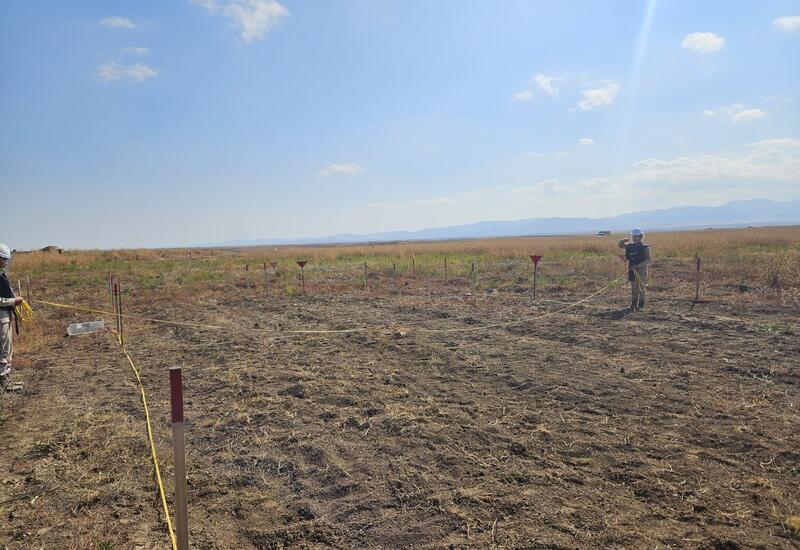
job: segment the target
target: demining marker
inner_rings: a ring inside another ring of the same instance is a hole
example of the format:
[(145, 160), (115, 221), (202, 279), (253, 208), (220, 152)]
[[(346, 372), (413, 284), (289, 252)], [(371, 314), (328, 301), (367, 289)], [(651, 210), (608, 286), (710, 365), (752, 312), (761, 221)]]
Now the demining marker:
[(296, 261), (297, 265), (300, 267), (301, 273), (301, 277), (302, 293), (305, 297), (306, 292), (305, 289), (304, 270), (304, 267), (307, 263), (307, 261)]
[(182, 375), (181, 367), (170, 367), (170, 394), (174, 455), (175, 493), (176, 519), (176, 534), (178, 550), (188, 550), (188, 522), (185, 450), (184, 415), (183, 406)]

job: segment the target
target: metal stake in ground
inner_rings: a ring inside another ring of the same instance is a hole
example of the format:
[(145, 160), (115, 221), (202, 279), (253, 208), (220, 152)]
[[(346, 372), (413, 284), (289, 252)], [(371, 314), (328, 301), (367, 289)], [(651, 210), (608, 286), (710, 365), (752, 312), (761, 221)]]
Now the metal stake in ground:
[(368, 266), (366, 260), (364, 263), (364, 289), (367, 290), (368, 286)]
[(124, 350), (124, 324), (121, 293), (122, 289), (121, 284), (118, 288), (117, 298), (118, 302), (119, 334), (120, 344)]
[(115, 282), (113, 287), (114, 305), (114, 311), (116, 318), (116, 325), (118, 340), (121, 345), (121, 324), (120, 307), (120, 303), (118, 298), (119, 292), (119, 285)]
[(110, 271), (108, 274), (108, 285), (109, 295), (112, 307), (113, 309), (114, 305), (114, 295), (113, 291), (114, 283), (113, 276)]
[(533, 282), (533, 299), (536, 300), (537, 292), (537, 270), (538, 264), (542, 257), (541, 255), (529, 255), (534, 265)]
[(301, 277), (302, 293), (305, 297), (305, 288), (304, 271), (304, 267), (307, 263), (307, 261), (296, 261), (297, 265), (300, 267), (301, 273)]
[(180, 367), (171, 367), (170, 372), (170, 388), (171, 416), (173, 436), (175, 484), (176, 528), (177, 550), (188, 550), (188, 512), (185, 458), (185, 441), (182, 383), (182, 371)]
[(699, 294), (700, 289), (701, 271), (701, 259), (698, 253), (696, 256), (696, 289), (694, 302), (699, 302), (700, 299)]

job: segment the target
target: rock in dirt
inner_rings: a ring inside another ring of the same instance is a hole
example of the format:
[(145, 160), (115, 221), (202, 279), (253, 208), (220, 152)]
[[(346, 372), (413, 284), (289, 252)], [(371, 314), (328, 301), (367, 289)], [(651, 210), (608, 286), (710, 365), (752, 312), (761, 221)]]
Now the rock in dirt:
[(289, 395), (298, 398), (302, 399), (306, 397), (305, 390), (302, 385), (297, 384), (288, 387), (278, 393), (281, 395)]

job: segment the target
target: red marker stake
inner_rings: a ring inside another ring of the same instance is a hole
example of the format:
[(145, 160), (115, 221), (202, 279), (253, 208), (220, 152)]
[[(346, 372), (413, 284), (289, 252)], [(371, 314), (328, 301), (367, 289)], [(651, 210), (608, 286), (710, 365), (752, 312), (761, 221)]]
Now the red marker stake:
[(297, 265), (300, 267), (301, 271), (301, 277), (302, 293), (305, 297), (305, 288), (304, 271), (304, 267), (307, 263), (307, 261), (296, 261)]
[(180, 367), (171, 367), (170, 372), (170, 388), (171, 416), (173, 436), (175, 484), (176, 528), (177, 546), (179, 550), (188, 550), (188, 520), (186, 474), (185, 457), (185, 442), (182, 379), (182, 371)]

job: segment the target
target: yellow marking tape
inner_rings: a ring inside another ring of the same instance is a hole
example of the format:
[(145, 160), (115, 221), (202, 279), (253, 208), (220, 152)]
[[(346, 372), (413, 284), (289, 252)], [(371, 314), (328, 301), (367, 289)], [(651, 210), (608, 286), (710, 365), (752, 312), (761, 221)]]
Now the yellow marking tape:
[(33, 321), (33, 312), (30, 306), (27, 301), (23, 301), (20, 306), (15, 307), (14, 310), (15, 314), (22, 324), (27, 324)]
[(172, 523), (171, 518), (166, 499), (165, 491), (159, 465), (153, 434), (150, 415), (146, 395), (139, 372), (127, 350), (123, 346), (122, 350), (133, 371), (138, 382), (145, 414), (147, 430), (153, 463), (164, 513), (173, 550), (177, 550), (177, 542)]
[[(597, 291), (560, 309), (539, 316), (503, 323), (499, 323), (475, 327), (460, 327), (445, 329), (414, 329), (426, 333), (449, 332), (472, 332), (519, 324), (542, 319), (558, 314), (573, 308), (595, 297), (618, 283), (623, 277), (618, 277)], [(251, 329), (260, 332), (283, 334), (336, 334), (366, 332), (373, 330), (387, 330), (389, 327), (355, 327), (346, 329), (294, 329), (284, 330), (262, 329)], [(122, 317), (154, 323), (221, 330), (226, 330), (226, 326), (166, 320), (122, 313)], [(56, 307), (97, 313), (116, 317), (116, 313), (102, 310), (41, 300), (37, 300), (38, 303)]]
[(525, 319), (501, 323), (497, 323), (493, 324), (475, 327), (459, 327), (447, 329), (417, 329), (418, 331), (428, 333), (451, 332), (472, 332), (501, 327), (511, 326), (515, 325), (543, 319), (563, 312), (573, 308), (595, 297), (618, 283), (623, 277), (618, 277), (597, 291), (585, 297), (562, 308), (537, 316)]

